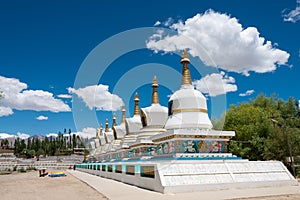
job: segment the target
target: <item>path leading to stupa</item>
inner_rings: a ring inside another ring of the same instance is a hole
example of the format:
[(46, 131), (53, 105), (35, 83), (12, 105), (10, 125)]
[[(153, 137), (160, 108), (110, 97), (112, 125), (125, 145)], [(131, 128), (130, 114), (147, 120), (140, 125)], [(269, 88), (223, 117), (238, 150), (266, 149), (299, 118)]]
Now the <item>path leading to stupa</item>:
[(151, 191), (127, 184), (109, 179), (103, 178), (78, 171), (69, 170), (69, 173), (92, 187), (105, 196), (110, 199), (115, 200), (122, 199), (126, 199), (135, 200), (133, 199), (154, 200), (152, 199), (158, 200), (162, 199), (164, 200), (187, 199), (191, 200), (194, 199), (218, 200), (229, 199), (234, 199), (249, 198), (257, 200), (289, 200), (300, 199), (300, 186), (278, 187), (253, 188), (251, 189), (242, 189), (220, 190), (216, 191), (194, 192), (187, 193), (167, 194), (163, 194)]

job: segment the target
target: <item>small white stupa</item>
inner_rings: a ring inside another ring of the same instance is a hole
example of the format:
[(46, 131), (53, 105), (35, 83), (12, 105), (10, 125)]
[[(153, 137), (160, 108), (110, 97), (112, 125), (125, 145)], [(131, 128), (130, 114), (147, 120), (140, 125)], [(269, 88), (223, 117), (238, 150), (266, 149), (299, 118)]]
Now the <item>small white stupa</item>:
[(140, 116), (142, 123), (143, 127), (138, 134), (137, 137), (136, 141), (130, 145), (130, 149), (134, 149), (133, 153), (131, 155), (132, 157), (137, 156), (149, 156), (153, 153), (156, 146), (153, 142), (151, 138), (153, 136), (161, 133), (166, 131), (164, 128), (164, 126), (168, 117), (168, 110), (166, 107), (162, 106), (159, 103), (158, 90), (158, 84), (156, 76), (155, 75), (152, 84), (152, 98), (151, 105), (145, 108), (141, 108), (140, 113), (141, 111)]
[[(115, 151), (121, 148), (121, 144), (122, 140), (125, 136), (126, 134), (125, 120), (125, 116), (126, 110), (124, 106), (122, 109), (122, 117), (120, 125), (117, 126), (114, 122), (113, 128), (114, 136), (115, 138), (113, 142), (112, 141), (112, 146), (111, 151)], [(114, 114), (114, 118), (116, 121), (116, 118)]]
[(168, 109), (165, 107), (160, 105), (159, 101), (158, 92), (158, 84), (156, 76), (155, 76), (152, 83), (152, 99), (151, 104), (150, 106), (145, 108), (141, 108), (141, 119), (143, 127), (140, 131), (141, 131), (138, 136), (139, 139), (146, 138), (149, 136), (152, 136), (156, 134), (161, 132), (165, 132), (164, 126), (168, 117)]
[(132, 118), (126, 118), (125, 120), (126, 134), (121, 143), (123, 149), (124, 148), (129, 148), (130, 145), (136, 141), (138, 135), (137, 135), (142, 127), (142, 125), (140, 117), (139, 102), (139, 97), (137, 92), (134, 97), (134, 101), (135, 105), (134, 106), (134, 114)]

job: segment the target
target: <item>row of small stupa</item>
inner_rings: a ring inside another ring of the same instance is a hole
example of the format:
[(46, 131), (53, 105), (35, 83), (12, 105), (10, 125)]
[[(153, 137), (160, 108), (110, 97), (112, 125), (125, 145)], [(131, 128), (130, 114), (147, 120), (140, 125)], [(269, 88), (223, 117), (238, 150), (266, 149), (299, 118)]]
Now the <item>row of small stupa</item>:
[[(227, 134), (223, 132), (221, 137), (211, 130), (212, 125), (208, 115), (206, 100), (202, 93), (194, 89), (191, 79), (190, 72), (188, 65), (190, 61), (185, 49), (181, 57), (182, 71), (182, 75), (181, 88), (174, 93), (170, 98), (168, 108), (160, 105), (158, 95), (158, 83), (155, 75), (152, 84), (152, 102), (150, 106), (145, 108), (139, 108), (139, 97), (137, 93), (134, 97), (134, 115), (130, 118), (125, 117), (125, 108), (122, 109), (122, 119), (120, 125), (116, 126), (116, 115), (113, 116), (112, 128), (110, 130), (107, 119), (104, 132), (101, 124), (100, 129), (96, 131), (96, 138), (90, 144), (91, 151), (89, 157), (89, 161), (106, 161), (114, 159), (121, 159), (127, 157), (149, 156), (158, 154), (187, 153), (199, 153), (200, 151), (208, 152), (212, 152), (217, 148), (219, 153), (226, 152), (227, 146), (227, 141), (235, 134), (231, 132)], [(202, 135), (206, 137), (211, 136), (213, 140), (208, 141), (204, 144), (195, 139), (202, 138), (194, 135)], [(188, 139), (184, 141), (175, 142), (178, 137)], [(216, 138), (222, 139), (216, 142)], [(157, 143), (162, 143), (160, 147)], [(169, 141), (164, 143), (161, 141)]]
[(188, 65), (190, 61), (185, 50), (181, 58), (182, 70), (182, 76), (181, 87), (171, 95), (167, 108), (160, 105), (158, 97), (158, 84), (155, 76), (152, 85), (152, 104), (148, 107), (139, 109), (139, 98), (137, 93), (134, 98), (134, 115), (130, 118), (125, 118), (125, 109), (122, 110), (122, 120), (120, 125), (116, 127), (116, 118), (114, 114), (111, 130), (109, 128), (107, 119), (104, 133), (101, 126), (95, 138), (91, 143), (91, 151), (88, 157), (88, 162), (77, 165), (78, 169), (85, 172), (116, 180), (133, 185), (164, 193), (191, 192), (197, 191), (257, 187), (283, 186), (298, 185), (297, 181), (280, 161), (253, 161), (245, 160), (228, 152), (228, 142), (235, 135), (235, 131), (226, 131), (212, 130), (212, 125), (208, 115), (206, 100), (202, 93), (194, 89), (192, 83)]

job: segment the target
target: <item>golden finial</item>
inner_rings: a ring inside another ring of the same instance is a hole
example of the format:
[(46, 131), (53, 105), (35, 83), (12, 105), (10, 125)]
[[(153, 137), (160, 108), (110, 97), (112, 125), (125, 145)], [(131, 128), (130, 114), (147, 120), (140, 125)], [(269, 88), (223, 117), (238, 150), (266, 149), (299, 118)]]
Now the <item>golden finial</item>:
[(156, 87), (154, 86), (158, 87), (158, 84), (156, 75), (155, 75), (152, 83), (152, 87)]
[(158, 104), (159, 102), (158, 93), (157, 89), (158, 87), (158, 83), (155, 75), (152, 83), (153, 92), (152, 90), (152, 104)]
[(139, 115), (139, 97), (137, 91), (136, 94), (134, 98), (135, 103), (134, 110), (134, 115)]
[(187, 51), (185, 48), (184, 51), (182, 55), (180, 63), (183, 65), (182, 72), (182, 80), (181, 85), (192, 85), (191, 77), (190, 75), (190, 71), (188, 65), (190, 62), (187, 52)]
[(134, 101), (137, 101), (138, 103), (139, 99), (139, 96), (137, 92), (136, 93), (134, 97)]
[(112, 124), (112, 129), (115, 125), (116, 127), (116, 113), (114, 113), (112, 120), (113, 121)]
[(103, 127), (101, 123), (100, 125), (100, 136), (104, 135), (103, 134)]
[(125, 123), (125, 121), (126, 115), (125, 117), (126, 113), (126, 110), (124, 105), (122, 108), (122, 118), (121, 123)]
[(183, 53), (181, 57), (181, 62), (180, 60), (181, 63), (186, 62), (190, 63), (189, 57), (186, 48), (185, 50), (184, 48)]
[(108, 129), (109, 122), (108, 124), (108, 119), (106, 119), (106, 121), (105, 126), (106, 124), (105, 128), (105, 132), (109, 132), (109, 127)]

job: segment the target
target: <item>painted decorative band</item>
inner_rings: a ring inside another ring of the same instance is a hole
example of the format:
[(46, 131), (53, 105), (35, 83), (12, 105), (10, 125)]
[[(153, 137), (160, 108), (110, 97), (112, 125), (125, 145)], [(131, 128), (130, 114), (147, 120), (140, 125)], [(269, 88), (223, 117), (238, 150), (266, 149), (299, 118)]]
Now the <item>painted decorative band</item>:
[(176, 109), (172, 110), (173, 113), (188, 112), (200, 112), (207, 113), (209, 112), (205, 109), (201, 108), (184, 108), (180, 109)]

